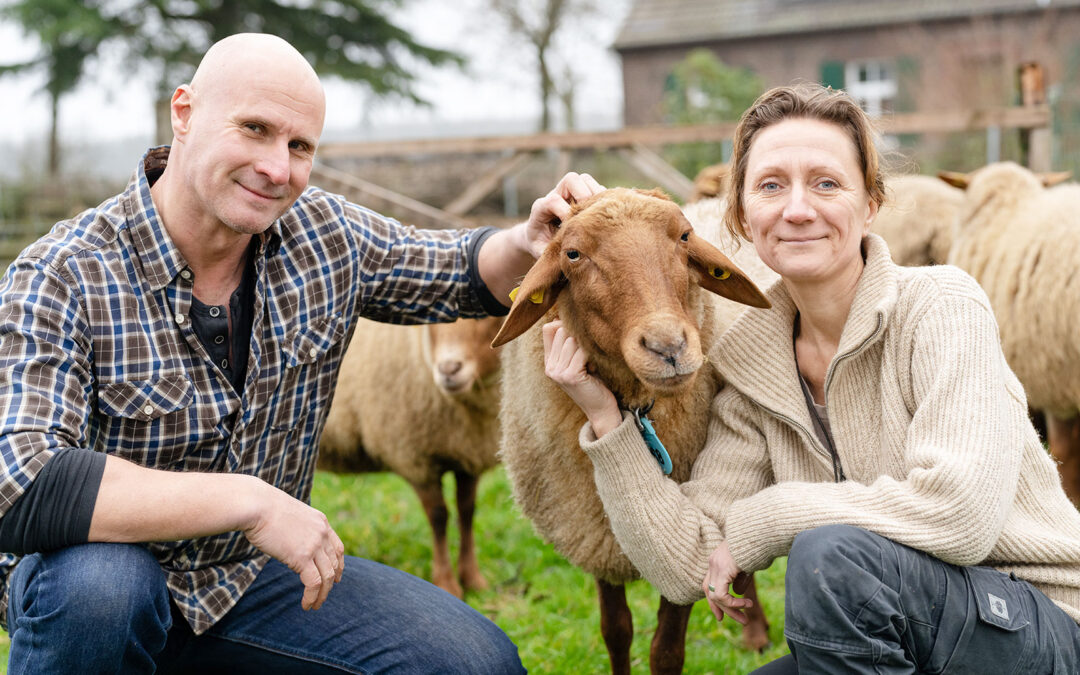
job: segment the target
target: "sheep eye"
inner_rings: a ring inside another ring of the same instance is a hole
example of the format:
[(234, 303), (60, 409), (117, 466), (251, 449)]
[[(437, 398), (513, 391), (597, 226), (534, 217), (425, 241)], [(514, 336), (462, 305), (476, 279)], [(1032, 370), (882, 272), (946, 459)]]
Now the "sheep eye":
[(690, 231), (686, 231), (682, 233), (681, 237), (681, 241), (686, 242), (688, 241), (690, 233)]
[(569, 260), (577, 260), (581, 257), (579, 251), (575, 250), (567, 250), (566, 254)]

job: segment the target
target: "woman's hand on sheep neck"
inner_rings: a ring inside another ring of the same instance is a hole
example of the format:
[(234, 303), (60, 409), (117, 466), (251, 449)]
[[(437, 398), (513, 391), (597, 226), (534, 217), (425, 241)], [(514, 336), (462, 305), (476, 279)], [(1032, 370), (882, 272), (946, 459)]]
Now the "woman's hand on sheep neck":
[(560, 320), (556, 320), (542, 326), (545, 357), (545, 373), (582, 409), (592, 426), (594, 434), (598, 439), (622, 424), (622, 416), (614, 395), (601, 381), (587, 372), (587, 354), (567, 331)]

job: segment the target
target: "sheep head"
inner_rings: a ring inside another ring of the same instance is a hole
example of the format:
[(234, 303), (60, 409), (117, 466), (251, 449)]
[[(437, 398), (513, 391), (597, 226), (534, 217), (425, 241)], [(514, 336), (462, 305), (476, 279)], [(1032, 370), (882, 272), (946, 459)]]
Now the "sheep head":
[(703, 361), (694, 304), (698, 286), (741, 303), (764, 308), (770, 305), (757, 287), (719, 250), (696, 234), (678, 206), (659, 191), (645, 191), (617, 188), (604, 191), (575, 206), (572, 217), (566, 219), (520, 285), (509, 314), (491, 346), (500, 346), (523, 333), (555, 307), (559, 316), (590, 356), (590, 368), (615, 390), (625, 389), (631, 379), (658, 393), (678, 391), (690, 382)]
[(1004, 204), (1016, 204), (1020, 195), (1040, 193), (1044, 189), (1066, 181), (1071, 177), (1071, 172), (1037, 173), (1013, 162), (1006, 161), (989, 164), (969, 173), (943, 171), (938, 173), (938, 177), (947, 183), (965, 191), (965, 204), (960, 214), (959, 225), (960, 231), (973, 224), (993, 221), (986, 214), (997, 210)]
[(482, 385), (499, 370), (499, 350), (491, 349), (489, 345), (498, 332), (501, 322), (497, 316), (483, 319), (461, 319), (452, 323), (429, 324), (423, 327), (422, 349), (425, 361), (431, 370), (431, 375), (436, 386), (446, 395), (453, 396), (464, 394)]

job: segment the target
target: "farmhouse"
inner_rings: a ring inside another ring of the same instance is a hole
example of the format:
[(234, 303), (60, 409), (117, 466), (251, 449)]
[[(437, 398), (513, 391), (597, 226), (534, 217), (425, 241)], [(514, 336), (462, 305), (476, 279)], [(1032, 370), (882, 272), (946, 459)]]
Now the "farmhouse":
[(875, 0), (635, 0), (613, 46), (622, 59), (625, 125), (665, 123), (661, 104), (675, 65), (696, 48), (710, 49), (725, 65), (752, 70), (767, 87), (802, 79), (846, 89), (872, 115), (997, 107), (1018, 104), (1020, 65), (1040, 63), (1053, 116), (1054, 133), (1053, 166), (1080, 169), (1080, 12), (1080, 0)]

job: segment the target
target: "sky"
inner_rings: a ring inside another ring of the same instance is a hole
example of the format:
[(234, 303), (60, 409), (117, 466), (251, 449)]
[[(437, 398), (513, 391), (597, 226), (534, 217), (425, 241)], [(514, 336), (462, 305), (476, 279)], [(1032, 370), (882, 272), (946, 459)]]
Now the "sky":
[[(453, 3), (433, 0), (410, 0), (396, 20), (422, 43), (458, 51), (469, 59), (469, 70), (420, 68), (417, 92), (434, 105), (428, 109), (397, 101), (374, 101), (359, 85), (326, 79), (328, 111), (324, 140), (392, 135), (405, 136), (433, 135), (436, 127), (496, 129), (515, 121), (527, 129), (539, 116), (533, 61), (528, 46), (513, 42), (486, 14), (486, 0), (459, 0)], [(76, 91), (62, 99), (60, 113), (61, 144), (73, 144), (134, 139), (149, 145), (153, 134), (151, 81), (147, 78), (121, 76), (117, 56), (106, 54)], [(570, 23), (559, 51), (562, 60), (571, 62), (575, 77), (579, 79), (577, 108), (584, 125), (599, 118), (601, 126), (618, 126), (621, 122), (622, 92), (618, 59), (610, 48), (630, 0), (607, 0), (602, 12)], [(42, 76), (0, 77), (0, 144), (43, 148), (49, 124), (47, 96), (40, 92)], [(25, 37), (17, 25), (0, 21), (0, 64), (9, 64), (35, 55), (37, 40)]]

